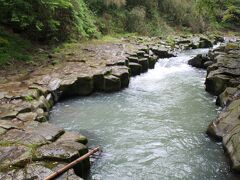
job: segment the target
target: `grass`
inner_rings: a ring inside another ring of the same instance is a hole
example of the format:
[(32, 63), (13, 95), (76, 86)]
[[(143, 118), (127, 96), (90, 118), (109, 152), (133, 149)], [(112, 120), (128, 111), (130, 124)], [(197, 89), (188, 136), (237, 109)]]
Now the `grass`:
[(29, 52), (27, 51), (31, 48), (31, 44), (29, 41), (22, 38), (18, 35), (14, 34), (10, 32), (7, 32), (4, 28), (0, 27), (0, 66), (4, 65), (8, 63), (13, 63), (16, 61), (29, 61), (31, 60), (31, 56)]

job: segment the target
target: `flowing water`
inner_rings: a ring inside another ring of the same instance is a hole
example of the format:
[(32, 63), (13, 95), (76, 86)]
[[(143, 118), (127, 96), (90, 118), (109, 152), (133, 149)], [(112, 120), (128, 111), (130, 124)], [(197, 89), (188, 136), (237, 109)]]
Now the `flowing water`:
[(91, 96), (64, 101), (57, 104), (53, 109), (51, 114), (50, 121), (69, 130), (79, 131), (88, 137), (90, 146), (95, 146), (99, 145), (103, 148), (103, 152), (101, 156), (98, 160), (94, 161), (89, 179), (104, 180), (173, 180), (177, 179), (200, 180), (216, 180), (239, 179), (229, 172), (229, 163), (228, 163), (221, 145), (212, 141), (206, 136), (205, 131), (208, 125), (216, 116), (217, 112), (217, 108), (214, 104), (214, 98), (204, 91), (205, 71), (194, 68), (187, 65), (187, 61), (193, 56), (197, 54), (206, 52), (206, 49), (199, 49), (183, 52), (177, 57), (166, 59), (160, 59), (155, 68), (146, 73), (131, 79), (130, 87), (118, 93), (108, 94), (104, 94), (98, 93)]

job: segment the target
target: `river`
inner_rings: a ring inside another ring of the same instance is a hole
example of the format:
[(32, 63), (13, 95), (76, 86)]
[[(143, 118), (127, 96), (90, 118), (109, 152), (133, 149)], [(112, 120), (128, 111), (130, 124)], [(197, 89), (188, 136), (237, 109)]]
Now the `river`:
[(183, 52), (176, 57), (166, 59), (160, 59), (155, 68), (142, 75), (132, 78), (129, 87), (120, 92), (108, 94), (101, 93), (97, 93), (91, 96), (72, 99), (61, 102), (56, 105), (51, 112), (50, 121), (68, 130), (78, 131), (89, 138), (89, 147), (100, 145), (104, 151), (99, 158), (94, 161), (89, 179), (104, 180), (137, 180), (141, 179), (146, 180), (173, 180), (177, 179), (196, 180), (220, 180), (239, 179), (230, 172), (229, 163), (224, 154), (221, 143), (217, 143), (210, 140), (205, 133), (207, 126), (217, 115), (218, 108), (215, 104), (215, 98), (204, 91), (204, 83), (206, 72), (189, 66), (187, 62), (190, 58), (200, 53), (206, 53), (208, 49), (200, 49)]

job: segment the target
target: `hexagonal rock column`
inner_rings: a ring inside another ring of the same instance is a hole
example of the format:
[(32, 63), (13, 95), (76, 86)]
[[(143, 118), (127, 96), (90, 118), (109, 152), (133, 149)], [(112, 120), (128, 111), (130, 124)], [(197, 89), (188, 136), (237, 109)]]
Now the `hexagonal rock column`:
[(120, 67), (116, 67), (112, 68), (112, 75), (116, 76), (116, 77), (120, 78), (121, 82), (121, 88), (123, 88), (128, 87), (130, 79), (130, 77), (129, 68), (128, 68), (125, 66), (118, 66)]
[(119, 91), (121, 88), (121, 81), (118, 77), (111, 75), (105, 75), (104, 78), (104, 91), (106, 92), (110, 92)]
[(131, 76), (133, 76), (140, 75), (142, 71), (142, 66), (140, 64), (131, 62), (130, 64), (129, 62), (129, 67), (131, 70)]
[(142, 58), (138, 60), (139, 63), (142, 67), (142, 71), (143, 73), (148, 71), (149, 67), (149, 63), (148, 58)]
[(71, 77), (72, 76), (68, 77), (64, 80), (61, 81), (60, 90), (62, 93), (61, 97), (78, 96), (83, 96), (90, 95), (93, 91), (93, 79), (91, 76), (87, 76)]

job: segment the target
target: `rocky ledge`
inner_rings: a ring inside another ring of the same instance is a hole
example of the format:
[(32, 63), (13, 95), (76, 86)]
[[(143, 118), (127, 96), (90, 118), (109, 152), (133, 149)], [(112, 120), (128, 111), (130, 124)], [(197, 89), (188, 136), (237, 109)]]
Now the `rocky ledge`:
[(190, 59), (189, 64), (199, 68), (207, 68), (207, 75), (205, 83), (206, 85), (206, 91), (218, 97), (216, 103), (216, 104), (222, 107), (222, 111), (221, 111), (216, 119), (209, 126), (207, 130), (207, 134), (215, 139), (223, 142), (223, 146), (230, 158), (233, 170), (240, 172), (240, 42), (239, 40), (235, 42), (228, 43), (213, 50), (208, 53), (208, 55), (199, 55), (191, 60)]
[[(8, 74), (1, 78), (0, 95), (0, 179), (42, 179), (66, 164), (74, 160), (80, 156), (88, 152), (87, 143), (87, 138), (76, 132), (68, 132), (61, 128), (47, 122), (50, 110), (54, 104), (63, 99), (75, 96), (86, 96), (96, 92), (112, 92), (120, 90), (129, 86), (130, 76), (135, 76), (148, 71), (148, 69), (152, 69), (159, 58), (166, 58), (174, 56), (174, 52), (184, 49), (212, 46), (212, 42), (203, 37), (177, 37), (174, 39), (175, 45), (171, 46), (160, 38), (145, 38), (140, 37), (131, 39), (124, 39), (114, 43), (107, 42), (103, 43), (94, 42), (89, 44), (77, 45), (77, 49), (71, 49), (64, 54), (51, 55), (51, 58), (60, 59), (64, 59), (61, 63), (50, 66), (40, 68), (27, 74)], [(63, 175), (59, 179), (80, 179), (88, 174), (90, 166), (89, 158)]]

